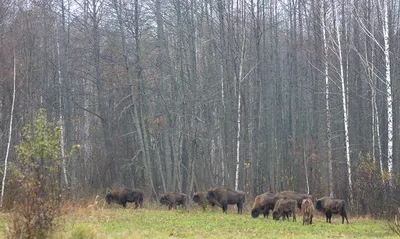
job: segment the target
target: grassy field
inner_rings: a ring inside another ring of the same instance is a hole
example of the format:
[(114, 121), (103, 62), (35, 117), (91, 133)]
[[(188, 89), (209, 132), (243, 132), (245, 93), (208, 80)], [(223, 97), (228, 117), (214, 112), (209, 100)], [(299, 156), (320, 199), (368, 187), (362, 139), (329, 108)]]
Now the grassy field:
[[(302, 226), (302, 218), (298, 215), (297, 222), (287, 221), (275, 221), (270, 218), (266, 219), (262, 217), (255, 219), (251, 218), (249, 212), (239, 215), (235, 214), (232, 209), (228, 214), (223, 214), (220, 210), (204, 212), (195, 209), (187, 210), (178, 209), (169, 211), (160, 207), (149, 209), (144, 209), (133, 210), (131, 206), (126, 209), (116, 206), (73, 210), (64, 216), (63, 221), (64, 228), (56, 232), (55, 238), (168, 238), (275, 238), (393, 238), (397, 237), (388, 227), (389, 222), (349, 217), (350, 225), (341, 225), (341, 218), (334, 216), (332, 224), (327, 224), (321, 215), (316, 218), (313, 225), (307, 226)], [(1, 233), (4, 238), (4, 232), (9, 216), (5, 214), (0, 214)]]

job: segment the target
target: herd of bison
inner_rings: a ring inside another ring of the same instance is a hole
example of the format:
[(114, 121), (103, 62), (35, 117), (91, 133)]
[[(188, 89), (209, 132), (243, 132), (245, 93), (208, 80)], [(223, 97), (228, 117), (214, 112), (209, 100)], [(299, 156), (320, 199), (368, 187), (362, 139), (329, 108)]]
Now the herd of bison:
[[(295, 213), (297, 206), (303, 214), (303, 224), (311, 224), (315, 209), (326, 214), (326, 222), (331, 223), (332, 214), (340, 214), (342, 218), (342, 225), (345, 219), (349, 224), (346, 213), (344, 200), (339, 199), (335, 199), (331, 197), (323, 197), (317, 200), (314, 208), (314, 203), (313, 196), (308, 194), (303, 194), (292, 191), (285, 191), (277, 193), (268, 192), (258, 195), (255, 199), (251, 212), (252, 217), (257, 218), (262, 212), (264, 217), (268, 217), (270, 210), (274, 219), (278, 221), (281, 216), (284, 221), (286, 217), (289, 221), (290, 214), (296, 222), (296, 217)], [(238, 190), (234, 190), (227, 188), (215, 188), (205, 192), (198, 192), (194, 194), (192, 198), (194, 202), (198, 204), (205, 210), (208, 205), (221, 207), (226, 214), (229, 204), (236, 204), (238, 209), (238, 213), (241, 214), (245, 200), (245, 192)], [(137, 189), (132, 189), (125, 187), (120, 187), (107, 194), (105, 198), (106, 202), (110, 204), (113, 201), (126, 207), (127, 202), (135, 203), (135, 208), (142, 207), (144, 195), (142, 191)], [(169, 192), (161, 195), (160, 203), (168, 206), (168, 210), (180, 204), (185, 209), (188, 199), (186, 194), (174, 192)]]

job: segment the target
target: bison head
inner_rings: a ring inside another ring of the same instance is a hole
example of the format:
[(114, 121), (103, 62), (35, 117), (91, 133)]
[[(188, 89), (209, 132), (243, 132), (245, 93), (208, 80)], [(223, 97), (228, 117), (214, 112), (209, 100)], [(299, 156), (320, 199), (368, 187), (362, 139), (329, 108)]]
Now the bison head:
[(201, 198), (200, 200), (200, 196), (199, 193), (195, 193), (193, 196), (193, 198), (192, 198), (194, 202), (198, 203), (199, 201), (200, 203)]
[(112, 201), (113, 197), (111, 193), (110, 193), (106, 195), (105, 199), (108, 204), (110, 204)]
[(159, 200), (161, 204), (167, 204), (167, 206), (170, 202), (166, 196), (167, 195), (161, 195), (161, 196), (160, 200)]
[(316, 210), (320, 211), (324, 210), (322, 208), (322, 204), (321, 200), (318, 200), (316, 204)]
[(253, 210), (252, 208), (251, 214), (253, 218), (257, 218), (259, 216), (260, 212), (260, 210), (256, 208), (254, 208)]
[(273, 219), (275, 220), (279, 220), (280, 216), (280, 214), (276, 211), (274, 211), (272, 215), (273, 215)]
[(216, 196), (214, 192), (212, 191), (208, 191), (206, 198), (208, 201), (211, 201), (216, 199)]

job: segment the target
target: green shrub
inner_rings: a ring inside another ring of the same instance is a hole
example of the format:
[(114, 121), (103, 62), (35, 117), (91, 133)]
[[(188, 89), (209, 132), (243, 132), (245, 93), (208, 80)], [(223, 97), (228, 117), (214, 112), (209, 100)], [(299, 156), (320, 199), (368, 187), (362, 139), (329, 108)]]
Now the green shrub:
[(60, 214), (61, 188), (58, 178), (61, 165), (61, 159), (59, 158), (60, 146), (59, 142), (61, 131), (59, 125), (55, 125), (46, 121), (45, 116), (45, 112), (41, 109), (32, 125), (26, 125), (22, 131), (23, 141), (16, 149), (18, 156), (13, 173), (13, 179), (17, 191), (12, 212), (12, 219), (7, 232), (9, 238), (45, 238), (49, 236), (55, 225), (55, 220)]

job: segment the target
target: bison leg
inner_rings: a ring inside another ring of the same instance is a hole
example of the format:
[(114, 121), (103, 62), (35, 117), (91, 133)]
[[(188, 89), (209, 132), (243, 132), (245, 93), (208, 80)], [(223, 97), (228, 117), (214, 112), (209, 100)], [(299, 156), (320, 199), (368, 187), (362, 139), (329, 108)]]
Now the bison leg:
[(242, 203), (238, 203), (237, 205), (238, 209), (238, 214), (242, 214), (243, 204)]
[(296, 222), (296, 216), (294, 211), (293, 214), (293, 222)]
[(330, 212), (326, 212), (326, 214), (327, 222), (331, 223), (331, 221), (332, 213)]
[(137, 209), (139, 207), (139, 203), (137, 199), (135, 202), (135, 208), (133, 209)]
[(227, 213), (228, 206), (226, 205), (222, 205), (222, 209), (224, 213)]
[(312, 224), (312, 220), (313, 216), (311, 213), (309, 220), (309, 224), (311, 225)]
[(342, 224), (344, 224), (344, 218), (346, 218), (347, 224), (349, 224), (347, 216), (345, 211), (344, 211), (340, 214), (342, 217)]
[(173, 206), (171, 203), (169, 204), (168, 205), (168, 210), (171, 210)]
[(265, 209), (263, 214), (265, 219), (266, 216), (268, 219), (269, 213), (269, 209), (267, 209), (269, 208)]

